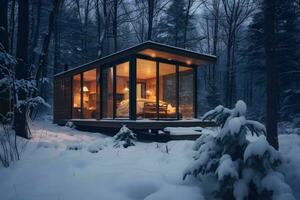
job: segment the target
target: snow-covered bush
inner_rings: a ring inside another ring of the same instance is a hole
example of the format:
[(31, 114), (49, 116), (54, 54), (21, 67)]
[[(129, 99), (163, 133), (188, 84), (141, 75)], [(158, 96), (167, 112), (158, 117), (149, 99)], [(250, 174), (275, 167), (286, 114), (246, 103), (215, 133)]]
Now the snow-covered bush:
[(14, 131), (19, 135), (26, 138), (30, 138), (31, 134), (30, 129), (30, 115), (33, 109), (39, 105), (43, 105), (47, 107), (51, 106), (45, 102), (44, 99), (37, 95), (39, 90), (36, 87), (36, 80), (31, 76), (25, 79), (16, 79), (15, 72), (15, 66), (17, 63), (17, 59), (11, 55), (2, 50), (0, 45), (0, 95), (4, 97), (3, 99), (8, 99), (8, 102), (12, 102), (13, 106), (7, 105), (5, 106), (11, 107), (7, 110), (13, 110)]
[[(221, 128), (219, 132), (216, 136), (210, 135), (201, 135), (195, 142), (193, 148), (196, 151), (193, 160), (184, 173), (183, 180), (190, 174), (196, 177), (207, 176), (212, 176), (218, 181), (219, 185), (217, 191), (215, 191), (215, 196), (224, 199), (235, 199), (239, 200), (248, 199), (294, 199), (289, 186), (284, 181), (283, 175), (276, 170), (281, 163), (281, 156), (267, 141), (264, 135), (266, 132), (265, 126), (258, 122), (246, 119), (247, 105), (242, 101), (238, 101), (233, 109), (224, 108), (223, 106), (218, 106), (213, 110), (208, 112), (203, 116), (203, 120), (214, 120)], [(256, 141), (250, 142), (246, 137), (248, 132), (259, 136)]]
[(67, 127), (71, 128), (75, 128), (76, 127), (74, 123), (71, 121), (67, 121), (65, 125)]
[(114, 137), (114, 147), (119, 147), (124, 146), (122, 147), (126, 148), (130, 146), (135, 146), (134, 140), (135, 142), (137, 139), (135, 134), (129, 129), (124, 125), (123, 125), (119, 131)]

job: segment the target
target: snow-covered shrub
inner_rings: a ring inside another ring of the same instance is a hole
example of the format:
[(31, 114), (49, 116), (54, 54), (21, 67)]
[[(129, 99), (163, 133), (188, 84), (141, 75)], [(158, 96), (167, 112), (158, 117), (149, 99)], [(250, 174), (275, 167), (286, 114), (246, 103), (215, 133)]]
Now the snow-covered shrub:
[(15, 76), (15, 66), (17, 63), (17, 59), (11, 55), (2, 50), (0, 45), (0, 95), (2, 95), (6, 98), (12, 98), (7, 101), (9, 102), (13, 102), (13, 106), (8, 110), (13, 109), (13, 113), (14, 129), (17, 134), (26, 138), (30, 138), (31, 134), (30, 129), (30, 114), (33, 109), (39, 105), (43, 105), (47, 107), (51, 106), (45, 102), (43, 98), (37, 96), (38, 90), (36, 87), (36, 80), (32, 77), (28, 77), (28, 79), (23, 79), (17, 80)]
[(71, 128), (75, 128), (76, 127), (74, 123), (71, 121), (67, 121), (65, 125), (67, 127)]
[[(215, 191), (215, 196), (224, 199), (235, 199), (239, 200), (248, 199), (294, 199), (289, 186), (284, 181), (283, 175), (276, 170), (281, 163), (281, 156), (267, 141), (264, 135), (266, 132), (265, 126), (258, 122), (246, 119), (247, 105), (242, 101), (238, 101), (233, 109), (224, 108), (223, 106), (218, 106), (213, 110), (208, 112), (203, 116), (203, 120), (214, 120), (221, 128), (219, 132), (216, 136), (210, 135), (201, 135), (195, 142), (193, 148), (196, 151), (193, 160), (184, 173), (183, 180), (190, 174), (196, 177), (207, 176), (212, 176), (218, 181), (219, 185), (217, 191)], [(250, 142), (246, 137), (248, 132), (259, 136), (256, 141)]]
[(119, 147), (124, 146), (122, 147), (126, 148), (130, 146), (135, 146), (134, 140), (135, 142), (137, 139), (135, 134), (129, 129), (124, 125), (123, 125), (119, 131), (114, 137), (114, 147)]

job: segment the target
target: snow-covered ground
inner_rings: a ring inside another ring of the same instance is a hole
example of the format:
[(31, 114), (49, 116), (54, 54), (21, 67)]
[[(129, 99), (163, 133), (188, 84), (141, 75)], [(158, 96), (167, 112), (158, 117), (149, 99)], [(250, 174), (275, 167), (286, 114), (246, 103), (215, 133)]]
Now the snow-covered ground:
[[(203, 194), (207, 187), (211, 187), (211, 183), (201, 183), (192, 177), (182, 181), (183, 172), (192, 158), (193, 153), (192, 148), (193, 141), (173, 141), (166, 143), (145, 143), (137, 142), (135, 146), (127, 148), (114, 148), (111, 137), (96, 133), (81, 132), (67, 127), (60, 127), (52, 124), (48, 119), (42, 122), (35, 122), (33, 128), (33, 139), (26, 142), (22, 140), (22, 147), (21, 160), (12, 164), (9, 168), (0, 168), (0, 200), (54, 200), (58, 199), (65, 200), (87, 199), (126, 200), (137, 200), (144, 199), (148, 200), (181, 199), (198, 200), (205, 199)], [(285, 158), (285, 162), (281, 168), (286, 177), (287, 183), (291, 185), (296, 199), (300, 199), (300, 136), (295, 134), (279, 135), (280, 150)]]
[[(196, 180), (182, 181), (182, 172), (191, 158), (192, 153), (191, 146), (193, 141), (179, 141), (166, 143), (141, 143), (137, 142), (136, 146), (127, 148), (114, 148), (110, 138), (98, 133), (91, 133), (81, 132), (65, 127), (61, 127), (46, 122), (42, 123), (34, 123), (33, 130), (33, 139), (27, 143), (21, 156), (21, 160), (15, 163), (7, 169), (0, 168), (0, 200), (16, 199), (21, 200), (52, 200), (61, 199), (65, 200), (100, 199), (112, 200), (165, 199), (184, 199), (188, 196), (190, 200), (203, 199), (199, 185)], [(95, 153), (98, 149), (99, 153)]]

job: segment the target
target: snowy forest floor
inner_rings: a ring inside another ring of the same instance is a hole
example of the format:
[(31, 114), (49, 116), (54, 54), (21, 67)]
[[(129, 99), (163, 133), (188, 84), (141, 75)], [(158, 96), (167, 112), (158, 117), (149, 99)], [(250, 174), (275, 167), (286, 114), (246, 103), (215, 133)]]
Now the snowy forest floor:
[[(126, 149), (113, 147), (112, 138), (98, 133), (81, 132), (67, 127), (61, 127), (52, 124), (50, 120), (33, 122), (33, 139), (28, 141), (18, 140), (22, 149), (20, 161), (14, 163), (8, 168), (0, 168), (0, 200), (54, 200), (58, 199), (71, 200), (83, 199), (132, 200), (147, 199), (145, 200), (182, 199), (196, 200), (207, 199), (206, 191), (211, 190), (211, 183), (199, 181), (191, 177), (184, 181), (182, 180), (183, 172), (191, 160), (193, 155), (192, 147), (193, 141), (173, 141), (166, 143), (145, 143), (137, 142), (135, 146)], [(280, 150), (285, 160), (280, 170), (285, 174), (287, 182), (293, 190), (296, 199), (300, 199), (300, 138), (299, 134), (287, 134), (279, 136)], [(295, 133), (299, 131), (290, 129), (287, 131), (281, 126), (281, 132)]]

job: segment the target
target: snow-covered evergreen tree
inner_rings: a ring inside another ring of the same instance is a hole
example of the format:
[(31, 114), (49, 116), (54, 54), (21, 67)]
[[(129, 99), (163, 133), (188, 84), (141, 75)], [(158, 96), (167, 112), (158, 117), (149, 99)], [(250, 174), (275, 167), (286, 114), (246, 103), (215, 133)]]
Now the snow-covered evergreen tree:
[(116, 148), (123, 146), (125, 148), (129, 147), (130, 146), (135, 146), (134, 140), (135, 142), (137, 139), (135, 133), (134, 133), (124, 125), (123, 125), (120, 130), (114, 137), (114, 147), (118, 147)]
[[(204, 135), (197, 139), (194, 145), (195, 154), (194, 159), (184, 173), (184, 180), (188, 175), (199, 176), (212, 176), (220, 183), (215, 195), (223, 199), (236, 199), (240, 200), (247, 199), (294, 199), (294, 198), (288, 185), (284, 183), (283, 175), (276, 170), (282, 161), (280, 154), (273, 147), (269, 145), (264, 135), (266, 132), (264, 125), (256, 121), (246, 120), (246, 104), (242, 101), (238, 101), (233, 109), (224, 108), (223, 106), (217, 106), (214, 110), (207, 112), (202, 119), (215, 120), (221, 128), (217, 136), (208, 135)], [(250, 142), (246, 137), (248, 131), (259, 136), (256, 141)]]

